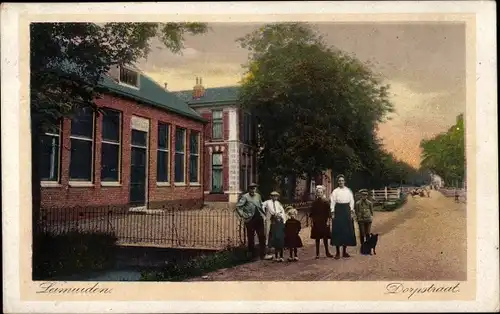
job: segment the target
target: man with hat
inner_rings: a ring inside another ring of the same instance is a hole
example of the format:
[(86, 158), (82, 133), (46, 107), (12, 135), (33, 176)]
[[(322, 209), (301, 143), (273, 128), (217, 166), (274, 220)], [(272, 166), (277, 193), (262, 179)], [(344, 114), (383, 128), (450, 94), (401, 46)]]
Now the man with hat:
[[(278, 192), (274, 191), (269, 194), (271, 198), (263, 203), (263, 208), (266, 215), (265, 224), (266, 245), (268, 250), (272, 250), (270, 241), (271, 237), (271, 228), (273, 215), (277, 215), (279, 213), (284, 213), (285, 211), (282, 205), (278, 200), (280, 195)], [(266, 260), (270, 259), (274, 256), (272, 256), (269, 251), (265, 258)]]
[(248, 188), (248, 192), (242, 195), (236, 206), (236, 212), (239, 217), (244, 220), (247, 233), (248, 249), (253, 256), (255, 244), (255, 233), (257, 233), (259, 244), (259, 255), (261, 259), (265, 259), (266, 247), (266, 240), (264, 223), (266, 215), (264, 211), (261, 196), (256, 192), (257, 184), (251, 183)]
[(358, 224), (360, 233), (360, 237), (361, 245), (367, 239), (370, 233), (373, 217), (373, 203), (368, 200), (368, 190), (363, 189), (358, 192), (361, 194), (361, 199), (355, 203), (355, 215), (357, 219)]

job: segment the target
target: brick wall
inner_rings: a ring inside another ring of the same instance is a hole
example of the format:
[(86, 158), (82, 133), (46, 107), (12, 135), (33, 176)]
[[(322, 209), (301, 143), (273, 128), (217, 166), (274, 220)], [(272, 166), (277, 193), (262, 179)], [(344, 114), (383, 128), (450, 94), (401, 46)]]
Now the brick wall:
[[(186, 186), (174, 186), (173, 182), (174, 172), (173, 162), (174, 158), (174, 126), (178, 126), (186, 129), (186, 156), (189, 156), (189, 131), (194, 130), (200, 132), (200, 142), (204, 137), (203, 123), (183, 117), (179, 115), (136, 103), (130, 100), (109, 95), (105, 95), (102, 99), (95, 100), (98, 107), (106, 107), (121, 111), (122, 115), (121, 168), (120, 186), (101, 186), (100, 173), (102, 116), (96, 117), (94, 142), (93, 185), (84, 187), (70, 187), (69, 182), (70, 144), (70, 131), (71, 123), (69, 119), (65, 119), (63, 123), (61, 142), (62, 150), (61, 154), (60, 185), (42, 188), (42, 207), (58, 207), (95, 206), (111, 204), (127, 204), (129, 197), (130, 155), (131, 150), (130, 143), (131, 130), (130, 125), (132, 115), (149, 119), (150, 125), (148, 155), (149, 162), (147, 166), (147, 188), (146, 197), (149, 202), (162, 202), (172, 200), (183, 200), (190, 202), (202, 203), (203, 197), (203, 185), (204, 145), (200, 145), (200, 164), (199, 185), (189, 184), (188, 161), (186, 157), (185, 170)], [(157, 129), (158, 121), (171, 124), (170, 181), (170, 186), (159, 187), (156, 183), (157, 135)]]

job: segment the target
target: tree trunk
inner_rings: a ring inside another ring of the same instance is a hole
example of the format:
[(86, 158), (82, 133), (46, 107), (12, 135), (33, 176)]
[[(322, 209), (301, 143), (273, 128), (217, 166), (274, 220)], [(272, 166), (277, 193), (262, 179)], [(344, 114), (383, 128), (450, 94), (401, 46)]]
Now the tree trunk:
[(290, 178), (289, 184), (288, 189), (289, 187), (289, 194), (291, 202), (296, 200), (296, 191), (297, 179), (295, 174), (291, 174), (289, 178)]

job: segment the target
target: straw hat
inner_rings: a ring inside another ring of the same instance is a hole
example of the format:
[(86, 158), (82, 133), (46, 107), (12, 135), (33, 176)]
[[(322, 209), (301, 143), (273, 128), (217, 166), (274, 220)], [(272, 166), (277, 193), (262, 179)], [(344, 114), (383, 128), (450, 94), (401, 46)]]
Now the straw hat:
[(270, 193), (270, 196), (280, 196), (280, 194), (278, 192), (274, 191)]

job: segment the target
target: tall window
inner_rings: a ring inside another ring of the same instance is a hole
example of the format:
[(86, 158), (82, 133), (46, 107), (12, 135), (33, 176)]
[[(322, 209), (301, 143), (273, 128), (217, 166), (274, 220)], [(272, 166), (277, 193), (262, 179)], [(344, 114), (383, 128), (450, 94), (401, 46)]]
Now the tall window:
[(79, 110), (72, 119), (71, 124), (71, 131), (70, 140), (71, 144), (70, 167), (70, 175), (69, 173), (70, 180), (77, 181), (92, 181), (93, 161), (94, 124), (94, 113), (92, 108), (86, 107)]
[(39, 159), (39, 168), (41, 181), (50, 181), (57, 182), (59, 179), (60, 155), (60, 129), (58, 125), (53, 131), (45, 133), (40, 136)]
[(185, 137), (186, 130), (181, 128), (176, 128), (175, 137), (175, 170), (174, 179), (176, 183), (184, 183), (185, 181)]
[(212, 156), (212, 165), (211, 169), (212, 179), (212, 192), (221, 193), (223, 192), (223, 177), (222, 173), (223, 169), (222, 164), (222, 153), (213, 153)]
[(102, 136), (101, 161), (101, 181), (106, 182), (120, 182), (120, 153), (121, 131), (121, 112), (109, 109), (103, 109)]
[(199, 173), (199, 132), (191, 131), (190, 132), (189, 141), (190, 145), (189, 160), (189, 178), (191, 183), (195, 183), (199, 182), (199, 177), (198, 179)]
[(120, 74), (119, 78), (120, 82), (130, 86), (137, 87), (139, 87), (139, 73), (131, 69), (124, 67), (120, 67)]
[(157, 160), (157, 182), (169, 182), (170, 158), (169, 156), (170, 148), (169, 124), (159, 123), (158, 126), (158, 137)]
[(212, 111), (212, 139), (223, 139), (223, 114), (222, 110), (216, 110)]

